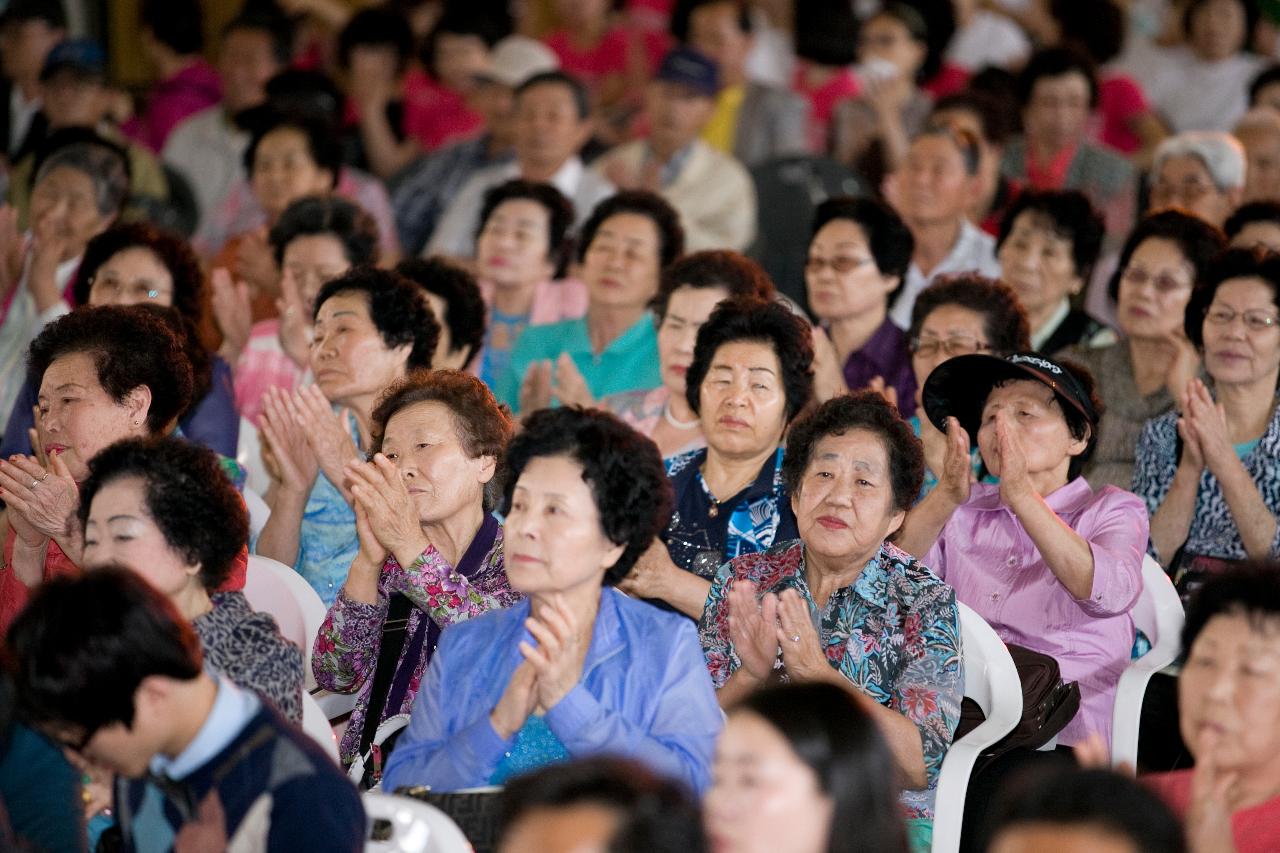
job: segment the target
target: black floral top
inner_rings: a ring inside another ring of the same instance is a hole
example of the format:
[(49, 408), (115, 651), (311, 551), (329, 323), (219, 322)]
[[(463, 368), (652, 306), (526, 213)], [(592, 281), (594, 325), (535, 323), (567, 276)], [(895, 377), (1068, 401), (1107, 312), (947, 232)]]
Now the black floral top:
[(238, 685), (258, 693), (287, 719), (299, 725), (302, 719), (303, 654), (296, 645), (282, 636), (271, 614), (253, 610), (243, 593), (232, 591), (211, 594), (213, 610), (196, 618), (193, 623), (203, 649), (206, 663)]

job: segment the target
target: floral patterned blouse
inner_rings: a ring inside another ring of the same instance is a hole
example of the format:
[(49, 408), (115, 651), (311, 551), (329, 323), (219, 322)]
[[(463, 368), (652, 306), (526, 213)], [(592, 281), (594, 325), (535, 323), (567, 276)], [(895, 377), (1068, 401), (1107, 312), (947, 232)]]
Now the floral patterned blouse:
[[(851, 586), (836, 590), (823, 609), (817, 606), (807, 584), (802, 541), (781, 542), (762, 552), (740, 556), (719, 567), (698, 630), (712, 682), (718, 690), (741, 665), (728, 634), (728, 592), (734, 582), (747, 579), (757, 585), (760, 594), (794, 588), (808, 603), (830, 664), (868, 696), (910, 719), (920, 731), (928, 782), (927, 789), (903, 791), (901, 800), (909, 818), (932, 819), (934, 796), (940, 767), (958, 724), (963, 688), (960, 630), (954, 591), (914, 558), (886, 541)], [(780, 654), (774, 669), (784, 670)]]
[[(440, 629), (493, 609), (506, 608), (521, 598), (509, 586), (504, 567), (502, 530), (489, 515), (476, 538), (480, 538), (491, 521), (495, 527), (489, 547), (471, 572), (457, 572), (432, 545), (407, 568), (401, 566), (392, 555), (385, 560), (379, 580), (376, 605), (350, 600), (342, 590), (328, 612), (315, 640), (312, 667), (318, 685), (328, 690), (344, 694), (359, 691), (356, 704), (339, 749), (344, 763), (355, 759), (364, 725), (391, 595), (403, 594), (412, 602), (405, 638), (412, 637), (423, 619), (431, 619)], [(435, 648), (435, 641), (424, 644), (416, 660), (406, 660), (411, 645), (407, 640), (397, 664), (397, 677), (405, 667), (412, 667), (408, 686), (398, 707), (385, 706), (379, 723), (393, 716), (409, 712)]]

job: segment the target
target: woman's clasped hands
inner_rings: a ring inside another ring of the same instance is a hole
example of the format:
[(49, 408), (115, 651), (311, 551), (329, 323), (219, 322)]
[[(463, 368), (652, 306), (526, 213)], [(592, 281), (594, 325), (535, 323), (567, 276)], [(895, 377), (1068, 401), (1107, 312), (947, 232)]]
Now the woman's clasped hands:
[(524, 624), (534, 642), (521, 641), (519, 650), (524, 659), (513, 673), (508, 685), (490, 715), (490, 721), (497, 733), (505, 739), (514, 736), (536, 710), (547, 711), (556, 706), (580, 681), (590, 638), (589, 626), (582, 625), (562, 597), (558, 595), (553, 597), (547, 606), (531, 614)]

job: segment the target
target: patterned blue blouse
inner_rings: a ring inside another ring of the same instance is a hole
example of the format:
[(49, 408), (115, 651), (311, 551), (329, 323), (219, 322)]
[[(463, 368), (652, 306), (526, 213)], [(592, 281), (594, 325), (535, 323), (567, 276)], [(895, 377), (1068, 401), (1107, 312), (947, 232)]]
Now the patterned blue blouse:
[[(333, 605), (344, 583), (352, 562), (359, 550), (354, 511), (339, 489), (321, 472), (317, 477), (304, 509), (299, 538), (299, 548), (295, 569), (316, 591), (327, 607)], [(353, 440), (358, 448), (360, 440), (355, 418), (349, 418), (349, 426)]]
[[(1185, 555), (1228, 560), (1244, 560), (1247, 555), (1217, 478), (1206, 469), (1201, 475), (1192, 521), (1184, 547)], [(1138, 442), (1135, 461), (1133, 491), (1143, 498), (1151, 515), (1155, 514), (1168, 492), (1178, 464), (1179, 441), (1176, 426), (1178, 412), (1172, 411), (1146, 422)], [(1276, 406), (1265, 432), (1254, 447), (1243, 456), (1242, 461), (1269, 510), (1280, 516), (1280, 406)], [(1273, 557), (1280, 556), (1280, 527), (1268, 553)], [(1152, 555), (1166, 564), (1174, 555), (1156, 555), (1152, 550)]]
[(700, 473), (709, 452), (704, 448), (667, 458), (665, 464), (674, 489), (674, 513), (661, 537), (667, 545), (671, 559), (682, 568), (708, 580), (712, 579), (721, 564), (740, 555), (762, 551), (777, 542), (797, 538), (799, 534), (781, 474), (784, 449), (780, 447), (772, 459), (766, 462), (753, 482), (735, 496), (721, 503), (716, 502)]

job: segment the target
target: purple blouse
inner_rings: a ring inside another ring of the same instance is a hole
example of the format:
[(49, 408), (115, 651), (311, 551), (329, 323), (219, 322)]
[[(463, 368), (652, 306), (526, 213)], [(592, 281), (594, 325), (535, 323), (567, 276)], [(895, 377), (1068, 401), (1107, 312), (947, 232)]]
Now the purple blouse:
[(389, 717), (409, 712), (438, 640), (439, 630), (430, 631), (430, 639), (414, 660), (407, 660), (411, 647), (408, 638), (412, 637), (423, 619), (429, 619), (438, 630), (489, 610), (507, 607), (521, 599), (509, 586), (504, 568), (502, 528), (488, 515), (482, 531), (492, 522), (491, 547), (471, 566), (453, 568), (432, 545), (407, 568), (401, 566), (393, 556), (386, 557), (378, 583), (378, 600), (376, 605), (353, 601), (342, 591), (328, 612), (315, 640), (312, 664), (313, 673), (319, 686), (336, 693), (360, 692), (339, 749), (344, 762), (355, 759), (372, 690), (382, 634), (391, 595), (402, 592), (412, 603), (406, 631), (406, 642), (396, 666), (396, 682), (409, 673), (407, 689), (394, 708), (390, 702), (383, 709), (381, 722)]
[(1005, 641), (1052, 656), (1058, 661), (1064, 681), (1078, 681), (1081, 692), (1080, 711), (1059, 736), (1059, 743), (1073, 746), (1095, 731), (1110, 743), (1112, 711), (1117, 683), (1130, 658), (1135, 630), (1130, 612), (1142, 588), (1141, 567), (1147, 544), (1149, 521), (1143, 501), (1131, 493), (1107, 485), (1095, 493), (1082, 476), (1045, 497), (1046, 504), (1075, 532), (1089, 542), (1094, 560), (1093, 593), (1086, 599), (1076, 599), (1057, 579), (1012, 511), (1000, 501), (998, 484), (974, 484), (969, 500), (954, 512), (923, 562), (955, 589), (956, 598), (978, 612)]
[(850, 390), (858, 390), (866, 387), (874, 377), (880, 376), (886, 385), (896, 390), (899, 410), (904, 418), (910, 418), (916, 411), (916, 382), (905, 332), (898, 328), (890, 319), (886, 319), (862, 348), (850, 355), (843, 367), (845, 382)]

